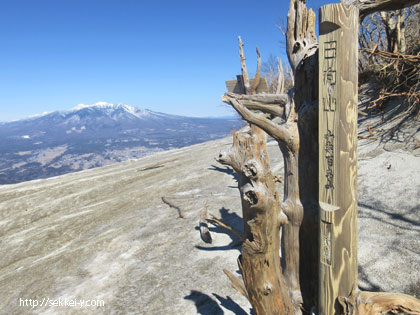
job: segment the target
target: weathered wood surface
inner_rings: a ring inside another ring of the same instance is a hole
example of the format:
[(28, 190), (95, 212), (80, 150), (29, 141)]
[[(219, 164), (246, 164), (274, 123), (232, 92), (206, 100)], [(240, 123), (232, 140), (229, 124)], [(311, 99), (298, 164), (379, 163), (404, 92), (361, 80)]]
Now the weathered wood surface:
[(321, 7), (320, 12), (319, 65), (319, 187), (320, 217), (319, 314), (338, 314), (342, 311), (337, 298), (341, 296), (350, 296), (353, 289), (357, 287), (357, 127), (358, 55), (358, 10), (354, 7), (349, 7), (339, 4), (332, 4)]
[(420, 315), (420, 301), (413, 297), (408, 295), (395, 293), (389, 293), (367, 292), (356, 291), (349, 297), (340, 297), (339, 301), (343, 309), (342, 315), (376, 315), (400, 313), (406, 313), (416, 315)]
[(234, 132), (233, 146), (230, 151), (220, 154), (217, 161), (222, 164), (231, 166), (238, 175), (238, 184), (242, 201), (243, 218), (244, 222), (245, 238), (242, 248), (241, 255), (238, 259), (238, 265), (241, 271), (245, 287), (243, 287), (239, 280), (232, 276), (229, 272), (225, 271), (236, 289), (248, 298), (257, 314), (293, 314), (292, 304), (282, 275), (279, 252), (280, 242), (280, 227), (287, 223), (287, 218), (280, 208), (279, 197), (275, 187), (275, 179), (270, 170), (270, 166), (266, 149), (266, 134), (259, 128), (252, 124), (249, 133)]
[[(280, 205), (280, 213), (285, 214), (289, 222), (282, 227), (282, 262), (284, 281), (287, 288), (295, 315), (313, 310), (321, 302), (331, 307), (330, 313), (341, 312), (343, 298), (349, 301), (348, 308), (357, 311), (352, 302), (358, 291), (354, 289), (357, 284), (356, 236), (357, 228), (356, 201), (357, 159), (356, 155), (357, 115), (357, 68), (350, 70), (352, 65), (357, 65), (357, 46), (358, 12), (352, 17), (345, 14), (356, 10), (342, 7), (344, 15), (323, 24), (324, 43), (328, 42), (329, 33), (340, 32), (346, 35), (355, 31), (357, 36), (347, 42), (340, 37), (335, 43), (328, 43), (328, 53), (333, 53), (333, 59), (338, 57), (346, 61), (335, 72), (319, 68), (318, 57), (319, 51), (315, 31), (315, 12), (307, 9), (304, 0), (290, 0), (286, 37), (287, 51), (295, 87), (286, 93), (276, 95), (270, 94), (255, 95), (257, 84), (250, 82), (246, 68), (242, 42), (239, 38), (242, 75), (239, 80), (244, 88), (226, 93), (221, 99), (232, 106), (250, 124), (262, 129), (277, 141), (284, 157), (284, 198)], [(283, 313), (271, 307), (277, 303), (270, 293), (267, 297), (259, 295), (261, 291), (255, 291), (255, 287), (243, 286), (230, 274), (231, 281), (237, 289), (249, 298), (257, 314)], [(244, 262), (244, 256), (239, 262), (246, 284), (249, 278), (258, 287), (262, 279), (274, 279), (259, 268), (259, 257), (253, 256), (254, 261)], [(250, 241), (272, 238), (268, 232), (264, 238), (261, 224), (252, 231), (249, 223), (255, 223), (246, 215), (246, 198), (242, 195), (242, 205), (244, 210), (244, 228), (246, 236), (252, 234)], [(318, 81), (325, 79), (328, 84), (324, 117), (320, 122), (317, 108), (324, 108), (323, 98), (319, 96)], [(319, 181), (319, 162), (323, 163), (324, 184)], [(320, 268), (326, 289), (319, 287)], [(329, 150), (328, 156), (319, 155), (319, 148)], [(344, 187), (339, 193), (327, 191), (334, 187)], [(320, 197), (319, 185), (329, 189)], [(319, 246), (320, 242), (322, 246), (322, 263), (319, 258)], [(341, 122), (334, 127), (326, 122)], [(251, 270), (259, 270), (258, 276)], [(257, 49), (259, 69), (260, 57)], [(256, 301), (250, 295), (258, 296)], [(258, 74), (255, 81), (261, 80)], [(278, 219), (277, 226), (282, 225)], [(321, 129), (326, 126), (332, 129)], [(275, 290), (270, 292), (285, 292)], [(323, 225), (319, 224), (321, 218)]]
[[(228, 92), (222, 99), (233, 106), (243, 118), (250, 123), (250, 129), (248, 133), (235, 132), (231, 151), (219, 155), (217, 162), (233, 167), (238, 176), (238, 187), (240, 191), (242, 205), (244, 234), (241, 255), (238, 259), (238, 265), (242, 275), (244, 287), (236, 277), (225, 271), (235, 288), (249, 299), (256, 314), (294, 314), (296, 309), (300, 310), (292, 300), (294, 291), (286, 284), (288, 276), (287, 266), (283, 277), (279, 252), (280, 244), (280, 231), (281, 227), (289, 224), (285, 211), (290, 210), (290, 206), (286, 209), (281, 205), (275, 185), (275, 179), (271, 171), (266, 146), (266, 127), (264, 123), (266, 119), (264, 114), (251, 112), (248, 107), (240, 103), (239, 99), (245, 100), (250, 97), (250, 108), (270, 111), (275, 115), (283, 112), (279, 104), (261, 103), (255, 94), (260, 80), (260, 54), (257, 47), (258, 62), (256, 78), (252, 83), (249, 78), (241, 38), (239, 37), (239, 52), (241, 63), (242, 75), (243, 95)], [(277, 138), (285, 137), (284, 130), (278, 130), (274, 123), (270, 125)], [(257, 119), (253, 119), (255, 115), (259, 115)]]
[[(317, 112), (318, 102), (318, 87), (316, 83), (318, 79), (317, 43), (315, 33), (315, 13), (311, 10), (307, 10), (304, 0), (291, 0), (289, 5), (287, 40), (287, 48), (288, 56), (295, 80), (295, 87), (286, 94), (272, 95), (241, 95), (233, 93), (224, 93), (223, 101), (232, 105), (244, 120), (259, 127), (275, 139), (278, 143), (284, 159), (284, 198), (280, 205), (281, 210), (288, 217), (288, 223), (282, 227), (282, 264), (284, 277), (292, 303), (294, 314), (302, 314), (302, 310), (310, 310), (318, 301), (318, 138), (318, 116)], [(273, 118), (281, 118), (282, 123), (278, 123)], [(255, 108), (263, 113), (252, 112)], [(244, 63), (241, 56), (242, 69)]]
[(349, 6), (351, 5), (356, 7), (359, 9), (360, 19), (362, 20), (368, 15), (372, 13), (380, 11), (384, 11), (397, 10), (416, 5), (416, 4), (420, 3), (420, 0), (341, 0), (342, 3)]
[[(299, 247), (297, 255), (299, 267), (298, 272), (299, 287), (301, 292), (301, 306), (305, 311), (310, 311), (312, 307), (318, 303), (318, 215), (319, 211), (318, 202), (318, 86), (318, 60), (317, 53), (318, 45), (315, 33), (315, 12), (311, 9), (307, 9), (304, 0), (291, 0), (287, 18), (286, 49), (294, 80), (294, 88), (288, 93), (292, 92), (292, 100), (290, 104), (291, 109), (285, 111), (291, 113), (295, 112), (296, 116), (292, 119), (290, 114), (286, 114), (290, 125), (296, 124), (298, 133), (290, 135), (289, 145), (295, 145), (298, 162), (297, 173), (285, 172), (285, 176), (294, 177), (298, 187), (299, 203), (296, 208), (297, 212), (303, 205), (303, 219), (300, 223), (300, 228), (298, 237)], [(286, 129), (290, 130), (290, 126), (285, 125)]]
[[(243, 83), (243, 79), (242, 75), (238, 75), (236, 80), (231, 80), (225, 81), (226, 87), (229, 92), (232, 92), (238, 94), (245, 94), (245, 88)], [(260, 80), (257, 87), (256, 88), (256, 93), (268, 93), (269, 91), (268, 85), (266, 79), (267, 78), (260, 78)], [(250, 84), (253, 85), (255, 79), (250, 79)]]
[(249, 110), (256, 110), (276, 116), (285, 118), (284, 115), (286, 114), (287, 110), (286, 106), (288, 106), (290, 102), (290, 96), (287, 94), (264, 94), (244, 95), (240, 95), (235, 93), (227, 92), (226, 91), (225, 95), (232, 97), (236, 99)]

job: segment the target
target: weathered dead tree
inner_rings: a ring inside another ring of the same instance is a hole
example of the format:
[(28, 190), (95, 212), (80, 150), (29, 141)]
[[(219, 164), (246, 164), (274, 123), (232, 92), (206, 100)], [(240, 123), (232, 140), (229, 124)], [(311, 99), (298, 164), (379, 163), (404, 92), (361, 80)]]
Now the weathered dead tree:
[[(281, 212), (286, 215), (288, 222), (282, 229), (282, 256), (284, 269), (283, 274), (295, 314), (300, 314), (303, 302), (300, 283), (300, 271), (305, 279), (311, 279), (302, 290), (312, 293), (306, 295), (312, 297), (307, 304), (311, 306), (316, 304), (317, 278), (318, 267), (317, 238), (317, 167), (312, 167), (313, 162), (307, 158), (317, 156), (316, 152), (317, 133), (307, 135), (306, 131), (312, 131), (316, 128), (309, 128), (309, 124), (315, 124), (317, 120), (316, 104), (317, 100), (317, 87), (312, 84), (317, 81), (316, 61), (314, 57), (317, 45), (315, 34), (315, 15), (312, 10), (307, 11), (303, 1), (292, 1), (290, 5), (288, 24), (288, 30), (297, 29), (297, 32), (288, 32), (288, 54), (292, 70), (296, 81), (300, 83), (295, 89), (300, 89), (300, 93), (295, 95), (292, 90), (287, 94), (273, 94), (253, 95), (252, 91), (244, 95), (226, 93), (222, 100), (232, 105), (243, 118), (251, 124), (259, 127), (273, 137), (278, 143), (284, 159), (285, 170), (284, 175), (284, 196), (280, 206)], [(305, 232), (301, 232), (304, 208), (303, 202), (308, 213)], [(240, 40), (240, 51), (242, 71), (246, 73), (245, 59), (243, 55), (242, 43)], [(309, 141), (301, 147), (299, 139), (301, 130)], [(302, 116), (301, 122), (307, 126), (299, 131), (298, 120), (299, 111)], [(307, 240), (301, 249), (299, 239), (299, 233), (304, 234), (303, 238)], [(273, 118), (284, 120), (282, 125), (274, 122)], [(299, 155), (301, 150), (305, 152), (303, 159), (299, 161)], [(300, 174), (304, 177), (300, 188), (299, 181)], [(244, 212), (244, 222), (249, 220)], [(304, 191), (304, 197), (300, 196), (299, 191)], [(301, 166), (306, 171), (298, 171)], [(254, 239), (254, 235), (250, 235), (249, 239)], [(243, 75), (245, 83), (247, 75)], [(267, 314), (262, 311), (257, 314)], [(260, 235), (265, 231), (258, 231)], [(274, 295), (273, 299), (280, 299)], [(304, 262), (302, 267), (299, 262)], [(304, 258), (300, 260), (301, 254)]]
[[(245, 239), (242, 246), (242, 253), (238, 260), (238, 264), (244, 281), (245, 287), (237, 289), (248, 298), (257, 314), (292, 314), (292, 306), (281, 271), (279, 251), (280, 241), (279, 228), (287, 222), (287, 218), (279, 206), (279, 197), (276, 190), (274, 177), (271, 172), (266, 149), (266, 135), (262, 130), (252, 124), (249, 133), (235, 132), (234, 137), (234, 143), (232, 148), (229, 152), (220, 154), (217, 160), (222, 164), (231, 166), (238, 175), (238, 184), (241, 196), (245, 235)], [(229, 272), (225, 271), (236, 287), (240, 281), (235, 278)]]
[[(266, 135), (257, 125), (251, 122), (251, 127), (248, 133), (235, 132), (233, 148), (227, 153), (221, 153), (218, 158), (218, 162), (232, 167), (238, 175), (238, 186), (241, 194), (244, 232), (242, 254), (237, 261), (241, 271), (245, 286), (240, 285), (241, 282), (227, 271), (225, 271), (239, 292), (244, 292), (258, 314), (287, 314), (292, 312), (292, 306), (282, 273), (279, 253), (280, 243), (280, 227), (285, 224), (287, 220), (285, 215), (279, 206), (279, 198), (275, 186), (275, 179), (271, 172), (266, 147)], [(239, 51), (241, 62), (243, 91), (249, 96), (253, 96), (260, 79), (260, 55), (257, 47), (258, 62), (257, 73), (252, 85), (247, 71), (241, 38), (239, 37)], [(257, 100), (255, 109), (258, 110), (259, 103)]]
[[(294, 88), (285, 93), (279, 88), (276, 94), (255, 94), (259, 79), (260, 56), (258, 51), (258, 68), (256, 78), (252, 82), (247, 73), (242, 42), (239, 38), (242, 73), (243, 95), (227, 91), (221, 99), (232, 106), (251, 127), (248, 133), (234, 133), (233, 146), (229, 152), (219, 154), (218, 161), (233, 168), (238, 175), (238, 182), (242, 203), (244, 231), (244, 242), (238, 262), (244, 283), (225, 270), (235, 288), (248, 298), (257, 314), (295, 314), (308, 313), (312, 310), (318, 310), (320, 294), (318, 290), (320, 261), (319, 252), (320, 220), (318, 170), (319, 153), (318, 132), (318, 44), (315, 34), (315, 12), (306, 8), (304, 0), (290, 0), (286, 37), (288, 58), (294, 76)], [(388, 310), (401, 310), (417, 315), (420, 309), (420, 301), (404, 295), (361, 292), (354, 287), (357, 271), (353, 263), (348, 274), (352, 279), (342, 296), (332, 297), (333, 314), (381, 314)], [(284, 158), (284, 196), (281, 202), (275, 188), (275, 180), (271, 172), (266, 150), (264, 131), (276, 140)], [(361, 8), (361, 14), (385, 8), (396, 6), (407, 6), (420, 1), (403, 1), (365, 0), (349, 1)], [(352, 84), (352, 93), (356, 93), (357, 79)], [(353, 112), (357, 112), (357, 107), (352, 103)], [(358, 141), (352, 131), (353, 141)], [(354, 80), (354, 73), (347, 80)], [(341, 280), (337, 278), (335, 289)], [(279, 254), (280, 247), (282, 255), (280, 261)], [(350, 123), (355, 124), (354, 118)]]

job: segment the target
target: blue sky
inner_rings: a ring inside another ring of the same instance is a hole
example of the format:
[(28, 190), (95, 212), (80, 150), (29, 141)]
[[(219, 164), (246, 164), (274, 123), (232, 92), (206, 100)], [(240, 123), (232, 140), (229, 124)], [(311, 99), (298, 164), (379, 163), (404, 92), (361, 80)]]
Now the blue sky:
[[(102, 101), (113, 103), (122, 103), (167, 113), (192, 116), (217, 116), (234, 114), (231, 110), (219, 100), (225, 89), (224, 80), (234, 79), (240, 72), (237, 38), (240, 34), (244, 42), (249, 71), (253, 73), (256, 68), (255, 46), (259, 47), (264, 62), (271, 54), (285, 58), (284, 43), (281, 32), (275, 27), (282, 21), (286, 22), (288, 1), (276, 0), (191, 1), (187, 0), (167, 1), (101, 0), (65, 1), (1, 0), (0, 8), (0, 121), (8, 121), (39, 113), (72, 108), (81, 103), (90, 104)], [(307, 0), (308, 7), (316, 8), (331, 1)]]

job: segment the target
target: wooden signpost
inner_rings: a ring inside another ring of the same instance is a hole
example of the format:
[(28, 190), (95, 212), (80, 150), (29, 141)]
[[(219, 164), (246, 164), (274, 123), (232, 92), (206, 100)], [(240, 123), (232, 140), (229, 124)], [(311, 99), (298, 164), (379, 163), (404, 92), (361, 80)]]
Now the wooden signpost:
[(319, 28), (320, 35), (319, 42), (319, 181), (320, 225), (319, 304), (318, 314), (337, 314), (341, 311), (337, 297), (341, 296), (348, 297), (357, 286), (357, 122), (358, 62), (358, 10), (354, 7), (348, 7), (341, 4), (331, 4), (320, 7)]

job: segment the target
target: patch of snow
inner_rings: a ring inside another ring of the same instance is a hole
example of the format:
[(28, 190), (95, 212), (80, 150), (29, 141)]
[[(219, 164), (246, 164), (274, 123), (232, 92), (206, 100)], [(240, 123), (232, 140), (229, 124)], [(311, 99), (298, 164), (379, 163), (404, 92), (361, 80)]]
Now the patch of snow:
[(106, 108), (113, 107), (114, 105), (110, 103), (106, 102), (96, 102), (98, 103), (90, 104), (79, 104), (72, 109), (73, 110), (80, 110), (86, 108), (98, 107), (102, 108)]
[(30, 115), (23, 118), (16, 119), (6, 122), (3, 123), (16, 122), (24, 120), (29, 120), (36, 119), (50, 114), (53, 112), (44, 112), (40, 114), (38, 114)]
[(30, 151), (23, 151), (16, 153), (20, 156), (24, 156), (32, 153), (32, 151), (28, 150)]
[(138, 118), (141, 118), (146, 117), (151, 115), (151, 111), (138, 108), (130, 105), (124, 104), (113, 104), (106, 102), (96, 102), (98, 103), (90, 104), (80, 104), (73, 108), (71, 111), (72, 112), (87, 108), (98, 108), (108, 110), (110, 113), (116, 110), (121, 109), (130, 114)]
[(51, 113), (52, 112), (44, 112), (40, 114), (36, 114), (28, 116), (27, 118), (36, 118), (45, 116)]

